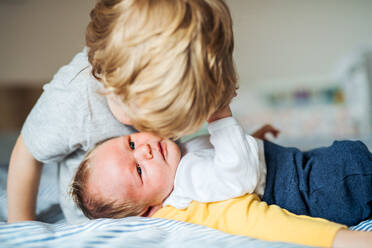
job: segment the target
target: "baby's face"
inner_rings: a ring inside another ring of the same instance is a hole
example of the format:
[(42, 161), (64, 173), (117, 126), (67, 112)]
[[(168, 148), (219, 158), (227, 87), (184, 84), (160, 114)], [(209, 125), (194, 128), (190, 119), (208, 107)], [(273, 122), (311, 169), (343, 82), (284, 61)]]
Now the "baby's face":
[(136, 202), (141, 202), (150, 207), (160, 205), (170, 193), (173, 189), (173, 185), (176, 172), (181, 157), (179, 147), (172, 140), (162, 140), (161, 138), (150, 133), (134, 133), (134, 134), (111, 139), (98, 146), (93, 152), (91, 158), (91, 173), (88, 182), (88, 191), (110, 201), (116, 200), (119, 202), (125, 199), (130, 199)]

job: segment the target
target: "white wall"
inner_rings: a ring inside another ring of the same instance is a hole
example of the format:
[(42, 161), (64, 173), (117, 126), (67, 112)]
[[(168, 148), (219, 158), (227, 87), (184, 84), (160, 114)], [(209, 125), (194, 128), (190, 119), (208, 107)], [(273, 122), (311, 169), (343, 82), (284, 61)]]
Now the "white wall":
[(35, 83), (44, 83), (50, 80), (53, 75), (59, 67), (67, 63), (72, 57), (76, 53), (84, 47), (84, 36), (85, 28), (89, 20), (89, 11), (94, 5), (94, 0), (0, 0), (0, 84)]
[(322, 77), (330, 73), (337, 62), (356, 47), (367, 43), (372, 44), (372, 0), (227, 0), (233, 16), (235, 30), (236, 46), (235, 59), (242, 83), (260, 83), (267, 80), (303, 77)]
[[(227, 0), (234, 19), (236, 43), (236, 61), (241, 83), (248, 83), (253, 84), (268, 80), (280, 78), (291, 78), (301, 76), (314, 76), (327, 74), (338, 60), (356, 46), (363, 43), (372, 43), (372, 0)], [(94, 4), (94, 0), (0, 0), (0, 84), (11, 83), (42, 83), (48, 81), (60, 66), (67, 63), (75, 53), (81, 49), (84, 43), (84, 31), (89, 19), (88, 14)]]

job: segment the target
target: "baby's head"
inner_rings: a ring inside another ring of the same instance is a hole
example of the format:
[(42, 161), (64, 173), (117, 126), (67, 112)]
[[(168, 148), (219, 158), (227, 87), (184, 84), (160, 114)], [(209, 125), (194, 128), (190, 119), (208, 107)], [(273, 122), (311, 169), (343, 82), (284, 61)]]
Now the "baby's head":
[(181, 157), (180, 150), (176, 143), (170, 140), (164, 140), (153, 134), (144, 132), (110, 139), (99, 144), (87, 154), (84, 160), (80, 165), (77, 170), (71, 186), (71, 193), (74, 200), (88, 218), (120, 218), (128, 216), (149, 216), (160, 207), (162, 203), (172, 191), (176, 171)]
[(91, 20), (87, 28), (86, 41), (89, 50), (88, 57), (91, 64), (93, 75), (103, 83), (108, 91), (116, 95), (123, 106), (121, 107), (136, 129), (142, 131), (153, 132), (162, 137), (175, 138), (197, 131), (212, 113), (228, 105), (233, 97), (237, 86), (237, 78), (233, 60), (233, 49), (234, 45), (231, 14), (224, 0), (99, 0), (91, 13)]

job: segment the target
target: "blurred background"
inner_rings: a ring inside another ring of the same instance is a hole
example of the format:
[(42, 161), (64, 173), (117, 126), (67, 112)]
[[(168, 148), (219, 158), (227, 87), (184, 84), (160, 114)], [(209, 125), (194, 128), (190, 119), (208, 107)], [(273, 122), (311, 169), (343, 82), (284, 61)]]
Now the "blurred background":
[[(249, 132), (266, 123), (271, 123), (282, 131), (276, 142), (285, 145), (296, 146), (304, 150), (323, 145), (329, 145), (333, 139), (362, 139), (372, 149), (372, 40), (372, 0), (226, 0), (233, 16), (235, 37), (235, 61), (239, 76), (240, 88), (232, 104), (233, 112)], [(7, 163), (13, 144), (25, 118), (42, 91), (42, 85), (50, 81), (58, 68), (69, 62), (75, 54), (83, 49), (85, 28), (89, 20), (89, 12), (96, 0), (0, 0), (0, 163)]]

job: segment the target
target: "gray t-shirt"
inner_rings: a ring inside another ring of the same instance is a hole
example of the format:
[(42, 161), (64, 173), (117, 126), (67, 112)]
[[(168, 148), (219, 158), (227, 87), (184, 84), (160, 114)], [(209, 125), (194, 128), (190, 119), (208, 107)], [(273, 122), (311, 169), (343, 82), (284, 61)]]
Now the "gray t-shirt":
[(103, 91), (103, 85), (91, 75), (91, 66), (88, 61), (86, 48), (82, 52), (77, 54), (69, 64), (60, 68), (51, 81), (42, 88), (45, 90), (28, 116), (21, 131), (25, 144), (31, 154), (39, 161), (45, 164), (53, 164), (59, 166), (59, 178), (60, 200), (61, 207), (68, 222), (77, 223), (82, 222), (85, 218), (80, 210), (74, 204), (68, 194), (69, 187), (72, 178), (77, 167), (84, 157), (84, 154), (98, 142), (109, 138), (124, 135), (128, 135), (136, 130), (121, 123), (112, 115), (105, 96), (99, 93)]

